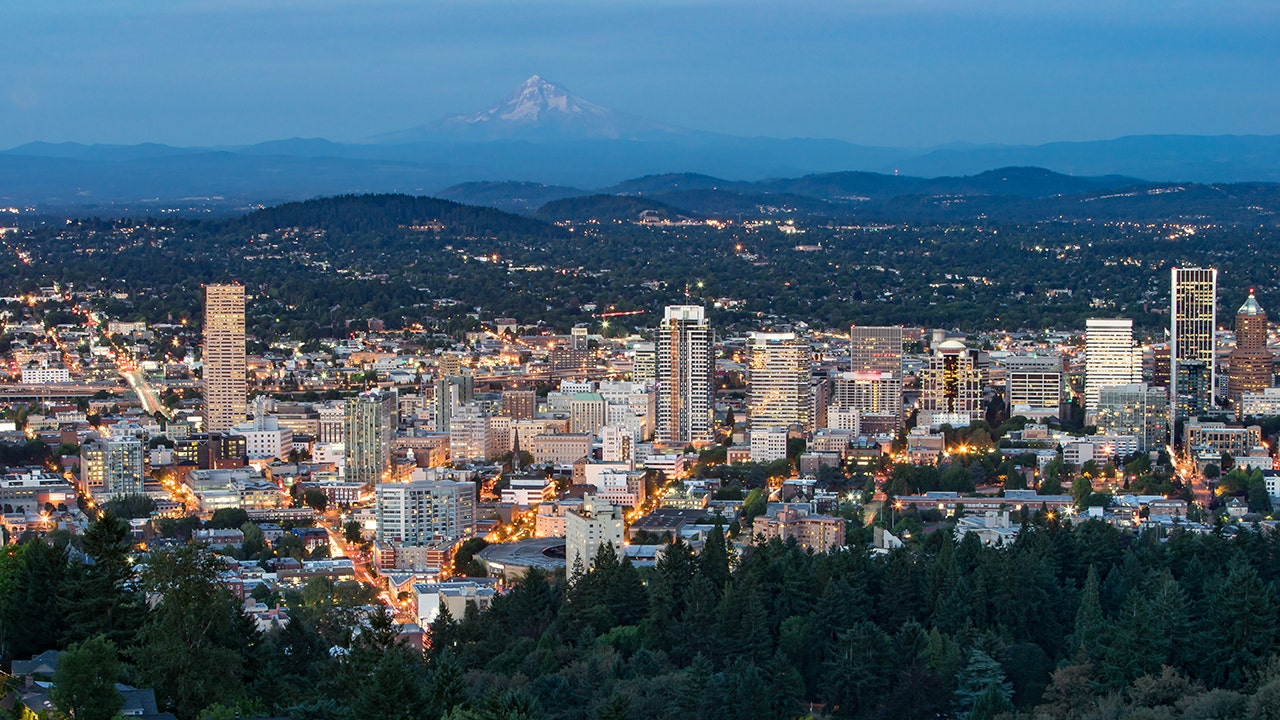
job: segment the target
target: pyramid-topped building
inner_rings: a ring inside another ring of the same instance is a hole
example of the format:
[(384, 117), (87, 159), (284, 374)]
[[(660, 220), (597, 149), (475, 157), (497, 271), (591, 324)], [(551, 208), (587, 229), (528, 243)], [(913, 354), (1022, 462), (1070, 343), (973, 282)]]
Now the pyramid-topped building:
[(1240, 408), (1242, 395), (1247, 392), (1259, 392), (1271, 386), (1273, 359), (1267, 347), (1268, 318), (1252, 291), (1237, 312), (1235, 323), (1236, 345), (1230, 357), (1228, 392), (1235, 407)]

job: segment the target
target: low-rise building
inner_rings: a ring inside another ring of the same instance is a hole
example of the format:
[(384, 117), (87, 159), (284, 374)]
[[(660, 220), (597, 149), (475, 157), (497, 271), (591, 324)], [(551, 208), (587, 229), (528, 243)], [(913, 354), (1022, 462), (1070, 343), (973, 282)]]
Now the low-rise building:
[(533, 507), (553, 499), (555, 495), (555, 483), (545, 476), (530, 474), (515, 474), (507, 477), (507, 486), (502, 489), (501, 496), (501, 503), (510, 504), (525, 508)]
[(625, 527), (622, 508), (610, 504), (604, 500), (587, 495), (579, 509), (566, 510), (566, 538), (565, 543), (566, 565), (571, 575), (579, 568), (589, 571), (593, 567), (595, 557), (601, 546), (611, 544), (620, 557), (622, 552)]
[(995, 546), (1010, 544), (1016, 540), (1021, 524), (1015, 524), (1011, 519), (1010, 511), (999, 511), (989, 510), (980, 515), (971, 515), (962, 517), (957, 520), (954, 531), (956, 540), (960, 541), (970, 534), (976, 535), (984, 545)]
[(585, 433), (559, 433), (557, 434), (540, 434), (531, 438), (529, 449), (536, 464), (570, 464), (584, 457), (590, 456), (594, 435)]
[(783, 540), (794, 539), (801, 547), (825, 553), (845, 546), (845, 522), (843, 518), (812, 514), (803, 509), (793, 506), (789, 506), (774, 513), (759, 516), (754, 519), (752, 531), (753, 536), (766, 540), (777, 539)]
[(345, 506), (360, 502), (368, 486), (357, 482), (333, 480), (311, 481), (299, 482), (300, 493), (312, 490), (324, 493), (328, 504)]
[(752, 462), (765, 463), (786, 459), (789, 433), (786, 427), (770, 427), (754, 429), (750, 432), (749, 439)]
[(237, 528), (205, 528), (196, 530), (193, 536), (194, 541), (208, 544), (211, 548), (220, 549), (226, 547), (239, 548), (243, 546), (244, 540), (244, 532)]
[(308, 580), (319, 577), (338, 582), (351, 581), (355, 579), (355, 569), (351, 558), (336, 558), (309, 560), (295, 560), (291, 558), (280, 558), (275, 561), (275, 570), (279, 583), (296, 586), (305, 585)]
[(1093, 435), (1074, 438), (1064, 438), (1062, 444), (1064, 462), (1078, 467), (1091, 460), (1102, 464), (1114, 458), (1123, 458), (1138, 452), (1142, 443), (1137, 437), (1129, 435), (1122, 436), (1110, 435)]
[(1269, 417), (1280, 416), (1280, 387), (1265, 388), (1259, 392), (1244, 392), (1241, 396), (1239, 413), (1242, 418), (1257, 417)]
[(452, 580), (436, 583), (414, 583), (412, 593), (418, 624), (423, 627), (427, 627), (438, 618), (443, 607), (453, 619), (460, 620), (466, 615), (468, 605), (474, 606), (477, 611), (482, 612), (486, 611), (497, 594), (492, 580), (482, 579), (469, 579), (465, 580)]
[(1188, 421), (1184, 426), (1184, 447), (1193, 448), (1200, 446), (1209, 447), (1221, 453), (1230, 453), (1233, 457), (1248, 455), (1253, 448), (1261, 446), (1261, 427), (1256, 425), (1246, 427), (1228, 426), (1222, 422)]
[(14, 468), (0, 477), (0, 503), (5, 513), (37, 513), (48, 504), (56, 507), (60, 505), (71, 507), (76, 503), (76, 489), (60, 475), (56, 475), (38, 467)]
[(539, 504), (536, 510), (535, 521), (535, 537), (542, 538), (551, 537), (564, 538), (566, 533), (566, 523), (565, 518), (567, 511), (582, 508), (582, 498), (567, 498)]
[(914, 464), (935, 464), (941, 456), (945, 448), (945, 436), (940, 432), (936, 432), (924, 427), (916, 427), (909, 432), (907, 438), (907, 452), (909, 461)]

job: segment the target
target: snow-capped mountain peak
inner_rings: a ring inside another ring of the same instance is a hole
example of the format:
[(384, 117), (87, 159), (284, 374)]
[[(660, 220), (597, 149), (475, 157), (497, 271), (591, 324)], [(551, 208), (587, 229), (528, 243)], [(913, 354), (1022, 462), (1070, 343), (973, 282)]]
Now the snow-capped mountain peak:
[(527, 80), (505, 101), (484, 111), (470, 115), (453, 116), (450, 120), (465, 123), (504, 121), (510, 123), (537, 123), (541, 121), (554, 122), (555, 115), (574, 116), (592, 116), (605, 117), (613, 113), (608, 109), (573, 96), (560, 84), (546, 80), (535, 74)]
[(619, 112), (575, 96), (564, 86), (535, 74), (528, 78), (504, 100), (480, 112), (447, 116), (430, 125), (377, 138), (382, 141), (447, 140), (479, 141), (511, 139), (544, 140), (600, 139), (645, 139), (661, 136), (688, 134), (685, 130)]

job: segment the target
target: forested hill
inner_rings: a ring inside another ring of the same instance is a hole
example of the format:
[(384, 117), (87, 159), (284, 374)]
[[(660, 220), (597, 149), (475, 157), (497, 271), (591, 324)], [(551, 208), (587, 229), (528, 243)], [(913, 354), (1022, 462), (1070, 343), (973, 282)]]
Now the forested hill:
[(486, 236), (518, 235), (539, 238), (563, 236), (562, 230), (542, 222), (487, 207), (472, 206), (438, 198), (395, 194), (374, 194), (370, 195), (343, 195), (288, 203), (255, 211), (243, 217), (223, 222), (222, 228), (231, 232), (264, 233), (287, 227), (322, 229), (329, 233), (345, 234), (362, 233), (384, 233), (416, 228), (435, 228), (454, 236)]
[[(1123, 176), (1077, 177), (1032, 167), (1007, 167), (963, 177), (922, 178), (864, 172), (842, 172), (744, 182), (688, 173), (653, 175), (630, 180), (605, 189), (566, 196), (568, 189), (557, 189), (557, 196), (532, 215), (549, 220), (590, 221), (634, 220), (646, 201), (663, 205), (674, 215), (740, 220), (775, 218), (807, 218), (842, 222), (911, 223), (971, 222), (975, 220), (1028, 223), (1052, 221), (1093, 222), (1186, 222), (1240, 226), (1274, 226), (1280, 216), (1280, 185), (1269, 183), (1206, 184), (1186, 183), (1154, 183)], [(453, 200), (526, 212), (532, 203), (528, 183), (486, 183), (482, 187), (458, 186), (447, 191)]]
[(1043, 510), (1026, 516), (1017, 538), (999, 547), (984, 546), (972, 532), (956, 543), (949, 528), (911, 537), (907, 546), (880, 555), (866, 549), (873, 529), (852, 523), (847, 550), (821, 555), (775, 540), (734, 551), (716, 531), (696, 555), (682, 540), (668, 545), (654, 568), (638, 568), (603, 545), (590, 573), (569, 578), (530, 570), (480, 614), (472, 603), (460, 619), (441, 613), (430, 626), (431, 646), (425, 655), (398, 643), (390, 614), (365, 612), (368, 595), (355, 584), (314, 578), (302, 588), (257, 596), (263, 603), (288, 605), (288, 626), (259, 633), (221, 578), (224, 562), (194, 546), (150, 553), (134, 579), (127, 523), (106, 515), (88, 529), (81, 544), (93, 563), (81, 564), (58, 535), (13, 546), (0, 556), (0, 621), (6, 658), (27, 658), (50, 649), (66, 650), (54, 679), (98, 688), (122, 676), (154, 688), (161, 706), (184, 720), (238, 717), (289, 717), (298, 720), (621, 720), (792, 720), (800, 717), (833, 720), (1273, 720), (1280, 708), (1280, 536), (1273, 532), (1126, 534), (1100, 520), (1064, 524)]
[(656, 200), (634, 196), (599, 194), (551, 201), (538, 210), (535, 217), (549, 221), (598, 222), (635, 222), (642, 219), (675, 221), (683, 217), (690, 218), (694, 216), (692, 212), (674, 207)]
[(1277, 535), (1244, 531), (1234, 538), (1177, 531), (1164, 540), (1151, 531), (1135, 538), (1097, 520), (1065, 526), (1043, 511), (1029, 518), (1015, 541), (1000, 547), (984, 546), (973, 533), (957, 543), (945, 529), (882, 556), (863, 549), (871, 528), (853, 528), (854, 549), (816, 555), (777, 541), (753, 546), (733, 559), (714, 533), (697, 556), (679, 541), (667, 547), (656, 568), (641, 571), (602, 552), (593, 571), (568, 585), (531, 573), (483, 614), (434, 624), (430, 665), (457, 658), (475, 702), (519, 701), (529, 714), (464, 717), (595, 718), (660, 718), (675, 720), (826, 718), (857, 720), (1013, 720), (1275, 718), (1280, 699)]

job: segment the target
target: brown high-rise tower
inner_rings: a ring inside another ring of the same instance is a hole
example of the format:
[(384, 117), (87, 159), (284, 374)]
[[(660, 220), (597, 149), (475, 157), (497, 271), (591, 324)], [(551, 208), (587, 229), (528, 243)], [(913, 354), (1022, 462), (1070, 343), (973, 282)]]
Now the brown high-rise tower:
[(1236, 407), (1240, 407), (1242, 393), (1258, 392), (1272, 385), (1272, 358), (1267, 346), (1268, 324), (1267, 316), (1251, 291), (1247, 299), (1237, 312), (1235, 323), (1236, 346), (1230, 356), (1229, 385), (1229, 394)]

